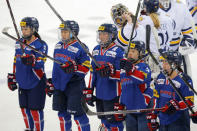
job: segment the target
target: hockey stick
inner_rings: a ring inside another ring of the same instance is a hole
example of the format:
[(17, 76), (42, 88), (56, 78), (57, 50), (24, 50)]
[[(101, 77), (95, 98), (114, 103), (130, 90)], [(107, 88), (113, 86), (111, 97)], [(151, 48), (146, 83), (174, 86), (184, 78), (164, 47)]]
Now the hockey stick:
[[(88, 55), (90, 58), (91, 56), (91, 58), (94, 62), (97, 67), (101, 67), (100, 66), (97, 61), (96, 61), (92, 55), (86, 47), (84, 43), (82, 43), (79, 39), (73, 32), (70, 28), (68, 28), (69, 32), (71, 32), (73, 36), (79, 43), (84, 50)], [(50, 0), (45, 0), (45, 1), (55, 14), (60, 20), (63, 24), (64, 20), (63, 19), (60, 15), (51, 4), (49, 1)]]
[[(9, 12), (10, 10), (10, 15), (12, 19), (13, 24), (17, 35), (17, 38), (20, 39), (20, 37), (16, 24), (14, 16), (12, 11), (11, 6), (9, 2), (9, 0), (6, 0), (8, 6)], [(24, 54), (24, 50), (22, 45), (20, 42), (20, 46), (23, 54)]]
[(162, 108), (154, 108), (156, 109), (151, 108), (147, 109), (143, 109), (129, 110), (115, 111), (100, 112), (94, 112), (89, 109), (84, 98), (82, 96), (82, 103), (81, 101), (82, 105), (82, 106), (84, 110), (87, 114), (87, 115), (91, 116), (98, 115), (106, 115), (121, 114), (136, 113), (149, 112), (156, 111), (160, 111), (164, 109)]
[(51, 57), (44, 53), (38, 50), (31, 46), (16, 38), (8, 33), (8, 31), (9, 27), (5, 27), (2, 31), (2, 33), (12, 39), (17, 41), (31, 49), (36, 52), (44, 56), (57, 63), (58, 64), (62, 65), (63, 63), (57, 60), (52, 57)]
[(137, 9), (135, 14), (134, 19), (132, 30), (130, 37), (129, 42), (128, 48), (126, 54), (125, 55), (127, 59), (129, 51), (130, 50), (131, 42), (133, 39), (134, 30), (136, 25), (138, 16), (140, 9), (141, 4), (141, 0), (138, 1)]
[(172, 87), (177, 94), (180, 98), (186, 105), (193, 115), (194, 113), (195, 115), (195, 113), (191, 106), (189, 106), (189, 105), (186, 101), (185, 99), (175, 85), (169, 77), (168, 75), (163, 69), (159, 63), (154, 56), (150, 50), (150, 33), (151, 29), (150, 25), (146, 25), (146, 38), (147, 50), (149, 53), (149, 54), (157, 66), (159, 66), (160, 70), (165, 76), (170, 83)]

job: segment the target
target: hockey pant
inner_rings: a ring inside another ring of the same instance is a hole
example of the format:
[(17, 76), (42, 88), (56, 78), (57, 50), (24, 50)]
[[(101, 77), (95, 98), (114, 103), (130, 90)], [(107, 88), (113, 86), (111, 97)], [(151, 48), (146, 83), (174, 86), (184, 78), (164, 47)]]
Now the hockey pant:
[[(72, 123), (71, 118), (71, 114), (65, 111), (61, 112), (58, 112), (58, 116), (60, 121), (60, 125), (61, 131), (71, 131)], [(89, 119), (87, 118), (86, 114), (82, 114), (84, 115), (74, 115), (74, 120), (77, 125), (78, 129), (78, 131), (90, 131)]]
[(43, 131), (44, 127), (44, 115), (43, 110), (32, 110), (25, 108), (21, 108), (21, 110), (25, 124), (26, 128), (30, 130), (41, 131)]

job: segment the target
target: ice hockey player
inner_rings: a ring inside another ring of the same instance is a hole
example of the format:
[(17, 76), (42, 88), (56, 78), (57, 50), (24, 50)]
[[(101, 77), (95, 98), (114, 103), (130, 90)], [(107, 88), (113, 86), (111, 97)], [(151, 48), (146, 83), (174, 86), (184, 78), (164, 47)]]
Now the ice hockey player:
[[(186, 0), (189, 10), (193, 18), (194, 26), (196, 27), (194, 27), (197, 34), (197, 0)], [(197, 43), (197, 35), (196, 38), (193, 39), (196, 39), (195, 43), (196, 41)]]
[[(97, 67), (94, 62), (91, 63), (92, 67), (90, 76), (89, 85), (84, 91), (84, 93), (86, 96), (86, 100), (89, 105), (94, 106), (93, 101), (94, 101), (93, 94), (94, 88), (96, 91), (96, 107), (98, 112), (111, 111), (115, 111), (114, 107), (115, 103), (119, 103), (119, 97), (121, 92), (120, 79), (120, 61), (123, 57), (124, 52), (122, 48), (118, 47), (114, 42), (117, 36), (117, 30), (116, 26), (112, 24), (104, 23), (99, 26), (98, 31), (97, 40), (98, 44), (93, 50), (93, 56), (100, 66), (101, 67)], [(112, 131), (123, 131), (123, 123), (122, 125), (123, 116), (119, 117), (119, 115), (108, 115), (104, 116), (99, 116), (99, 119), (101, 119), (102, 126), (99, 128)], [(119, 111), (119, 105), (116, 105), (118, 108)]]
[[(151, 77), (151, 71), (148, 65), (141, 59), (145, 53), (145, 43), (141, 41), (132, 41), (128, 55), (128, 58), (121, 59), (120, 64), (121, 71), (120, 78), (122, 87), (122, 91), (120, 99), (121, 104), (125, 106), (127, 110), (143, 109), (147, 108), (153, 95), (153, 91), (150, 87)], [(127, 114), (126, 117), (126, 130), (129, 131), (149, 131), (147, 124), (146, 114), (142, 113), (133, 113), (131, 114)]]
[[(154, 91), (154, 108), (159, 108), (164, 107), (164, 109), (160, 112), (156, 112), (148, 114), (147, 118), (149, 122), (148, 124), (150, 129), (155, 130), (158, 128), (158, 123), (156, 123), (157, 113), (160, 121), (160, 125), (159, 130), (162, 131), (174, 130), (179, 131), (190, 131), (190, 118), (188, 110), (186, 105), (180, 98), (174, 90), (173, 88), (163, 73), (160, 73), (158, 76)], [(172, 80), (176, 87), (180, 92), (186, 100), (189, 105), (192, 106), (194, 101), (194, 96), (193, 92), (189, 89), (179, 75), (177, 71), (173, 68), (174, 66), (173, 65), (179, 66), (179, 68), (181, 68), (180, 66), (182, 62), (182, 58), (181, 54), (177, 51), (167, 51), (169, 52), (164, 52), (163, 55), (165, 57), (161, 57), (162, 65), (164, 70), (168, 75), (171, 80)], [(189, 76), (184, 73), (183, 74), (183, 75), (187, 80), (191, 86), (193, 86), (192, 81), (192, 80)], [(167, 61), (168, 59), (169, 63)]]
[(159, 0), (160, 4), (160, 8), (159, 12), (164, 12), (168, 15), (174, 20), (176, 24), (175, 29), (173, 35), (174, 35), (172, 40), (170, 43), (170, 50), (178, 51), (184, 56), (183, 58), (184, 72), (191, 76), (191, 71), (190, 62), (188, 54), (189, 54), (195, 51), (196, 45), (194, 42), (191, 24), (191, 21), (192, 17), (188, 9), (185, 4), (178, 0)]
[(81, 47), (79, 43), (74, 37), (74, 35), (77, 36), (79, 32), (79, 26), (77, 22), (72, 20), (67, 20), (62, 23), (61, 23), (59, 27), (60, 35), (61, 40), (55, 45), (54, 54), (54, 58), (64, 64), (60, 65), (56, 63), (55, 62), (53, 66), (52, 77), (52, 82), (55, 88), (53, 96), (53, 110), (58, 111), (58, 116), (60, 121), (60, 125), (61, 131), (70, 131), (72, 127), (71, 115), (73, 115), (79, 131), (90, 131), (89, 119), (88, 118), (82, 108), (81, 103), (82, 91), (84, 87), (85, 89), (85, 79), (84, 81), (85, 76), (89, 70), (90, 65), (90, 61), (89, 57), (82, 47)]
[[(126, 51), (128, 50), (128, 46), (129, 40), (130, 39), (133, 26), (133, 22), (134, 16), (128, 9), (125, 5), (121, 4), (117, 4), (113, 6), (112, 5), (111, 12), (111, 16), (114, 22), (118, 28), (118, 35), (116, 40), (115, 41), (116, 44), (121, 47)], [(140, 24), (139, 26), (136, 22), (136, 28), (135, 26), (134, 33), (132, 39), (135, 40), (144, 41), (145, 43), (145, 30)]]
[[(168, 50), (170, 45), (170, 42), (173, 36), (174, 22), (171, 18), (164, 13), (158, 13), (159, 7), (159, 0), (144, 0), (143, 5), (144, 12), (146, 12), (146, 14), (140, 16), (138, 22), (139, 20), (139, 24), (146, 28), (146, 25), (150, 25), (151, 26), (150, 47), (151, 51), (156, 58), (159, 58), (159, 54), (158, 50), (163, 51)], [(156, 78), (160, 71), (158, 67), (153, 61), (149, 56), (148, 63), (151, 69), (151, 77), (156, 79)], [(158, 37), (159, 43), (156, 42), (156, 40)], [(154, 31), (155, 29), (155, 33), (153, 33)]]
[[(43, 111), (45, 104), (46, 92), (45, 94), (46, 82), (46, 78), (44, 70), (44, 64), (47, 58), (43, 56), (25, 46), (21, 46), (24, 50), (24, 53), (22, 50), (19, 42), (16, 42), (15, 48), (15, 52), (14, 69), (13, 73), (8, 73), (8, 85), (9, 89), (13, 91), (18, 88), (19, 102), (19, 103), (25, 124), (26, 128), (25, 130), (28, 131), (32, 131), (34, 130), (39, 131), (43, 131), (44, 127), (44, 115)], [(26, 17), (21, 20), (20, 24), (22, 33), (22, 37), (20, 40), (40, 51), (46, 54), (47, 54), (48, 50), (48, 47), (46, 43), (42, 40), (41, 39), (38, 33), (39, 25), (38, 20), (34, 17)]]

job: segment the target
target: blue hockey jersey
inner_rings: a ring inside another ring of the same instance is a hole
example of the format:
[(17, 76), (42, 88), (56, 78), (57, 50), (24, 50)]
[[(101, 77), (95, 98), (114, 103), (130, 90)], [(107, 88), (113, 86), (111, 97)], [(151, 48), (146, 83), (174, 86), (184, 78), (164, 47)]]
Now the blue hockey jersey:
[(134, 69), (130, 75), (127, 75), (125, 70), (121, 69), (120, 80), (121, 80), (122, 90), (120, 102), (125, 105), (127, 110), (139, 109), (143, 109), (147, 108), (147, 107), (150, 102), (151, 97), (152, 99), (153, 93), (153, 92), (151, 88), (150, 89), (151, 75), (151, 71), (148, 65), (142, 61), (135, 65)]
[(115, 67), (116, 71), (115, 75), (108, 77), (101, 77), (99, 73), (97, 72), (96, 71), (96, 66), (94, 62), (91, 63), (92, 67), (90, 71), (91, 71), (90, 73), (89, 88), (96, 88), (96, 97), (103, 100), (111, 100), (117, 96), (120, 96), (121, 91), (120, 80), (120, 69), (119, 65), (120, 63), (120, 59), (122, 59), (124, 54), (124, 52), (122, 48), (113, 43), (112, 45), (107, 48), (108, 49), (103, 50), (100, 45), (97, 45), (93, 50), (93, 56), (97, 62), (101, 65), (109, 62), (111, 64)]
[(61, 41), (56, 44), (54, 52), (54, 58), (59, 61), (63, 63), (64, 63), (69, 60), (71, 60), (75, 61), (78, 66), (78, 70), (73, 73), (66, 73), (61, 69), (60, 65), (54, 62), (52, 76), (52, 81), (54, 85), (55, 89), (61, 90), (63, 91), (66, 89), (68, 82), (77, 80), (78, 79), (84, 78), (88, 71), (89, 71), (90, 63), (90, 59), (88, 55), (87, 54), (76, 40), (75, 40), (71, 42), (67, 44), (66, 44)]
[[(154, 108), (159, 108), (163, 107), (172, 99), (174, 99), (178, 101), (178, 102), (183, 104), (183, 103), (177, 94), (173, 89), (169, 82), (166, 78), (161, 72), (158, 76), (157, 81), (155, 85), (154, 94)], [(172, 80), (173, 82), (183, 96), (186, 100), (189, 99), (193, 102), (194, 100), (193, 92), (190, 90), (189, 89), (184, 82), (180, 77), (181, 76), (177, 76), (173, 79)], [(187, 107), (185, 106), (186, 107), (170, 115), (160, 112), (159, 111), (159, 115), (160, 123), (163, 125), (167, 125), (177, 120), (183, 113), (183, 111), (187, 111)], [(193, 87), (192, 81), (188, 76), (184, 75), (187, 79), (187, 80)]]
[[(44, 64), (46, 60), (46, 57), (43, 56), (38, 53), (37, 53), (29, 48), (24, 46), (24, 48), (25, 54), (29, 54), (29, 55), (33, 54), (36, 58), (36, 61), (35, 66), (24, 65), (21, 60), (22, 52), (19, 42), (16, 42), (15, 47), (15, 55), (14, 68), (16, 76), (16, 80), (19, 85), (20, 88), (25, 89), (30, 89), (36, 87), (39, 82), (44, 75), (45, 75), (44, 70)], [(46, 54), (48, 53), (48, 48), (47, 44), (43, 41), (37, 38), (33, 41), (33, 42), (29, 44), (29, 45), (42, 52)], [(23, 41), (25, 42), (22, 38), (21, 41)]]

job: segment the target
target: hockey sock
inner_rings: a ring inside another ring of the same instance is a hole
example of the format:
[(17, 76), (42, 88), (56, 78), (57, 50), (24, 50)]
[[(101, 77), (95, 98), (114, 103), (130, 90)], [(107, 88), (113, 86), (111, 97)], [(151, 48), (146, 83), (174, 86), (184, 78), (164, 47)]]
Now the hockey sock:
[(33, 130), (34, 126), (33, 118), (32, 117), (29, 109), (25, 108), (21, 108), (21, 110), (25, 124), (26, 128), (29, 129)]
[(32, 115), (35, 127), (35, 130), (38, 131), (43, 131), (44, 125), (44, 115), (43, 110), (30, 110), (31, 114)]
[(86, 114), (85, 114), (78, 116), (74, 115), (74, 119), (76, 124), (77, 124), (78, 128), (78, 131), (90, 131), (90, 126), (88, 116), (87, 118)]
[(58, 112), (58, 116), (60, 121), (60, 125), (61, 131), (71, 131), (72, 123), (71, 119), (71, 115), (69, 113), (65, 112)]

